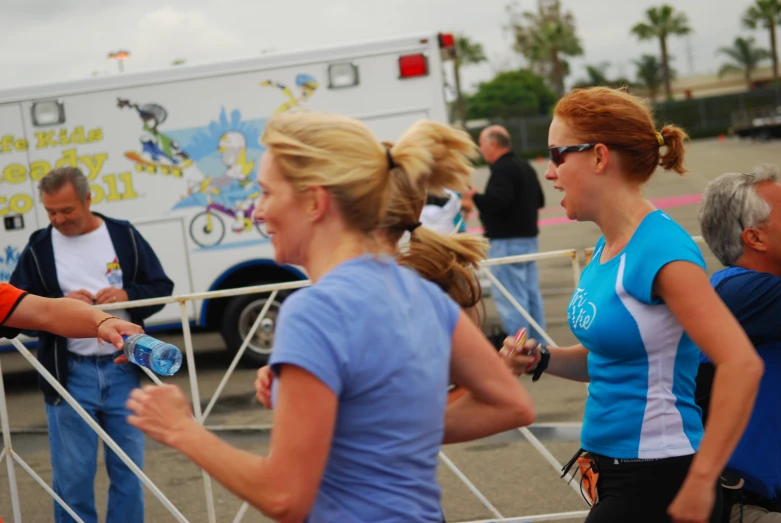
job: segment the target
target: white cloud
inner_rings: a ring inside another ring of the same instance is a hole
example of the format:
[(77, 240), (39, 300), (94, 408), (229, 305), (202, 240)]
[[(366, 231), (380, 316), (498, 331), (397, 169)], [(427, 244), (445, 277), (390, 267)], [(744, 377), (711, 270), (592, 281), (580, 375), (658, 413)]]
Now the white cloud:
[[(126, 72), (168, 67), (173, 59), (185, 59), (189, 63), (218, 61), (258, 55), (263, 49), (286, 50), (308, 48), (423, 31), (459, 31), (482, 43), (491, 63), (464, 68), (464, 85), (468, 87), (491, 78), (497, 68), (517, 67), (523, 62), (512, 54), (509, 36), (501, 29), (507, 23), (505, 7), (509, 0), (454, 1), (450, 0), (223, 0), (216, 2), (205, 0), (136, 0), (127, 3), (116, 0), (11, 0), (0, 18), (0, 88), (87, 77), (94, 71), (116, 74), (117, 66), (107, 60), (107, 52), (128, 48), (132, 57), (124, 63)], [(657, 42), (639, 42), (628, 33), (631, 26), (642, 19), (647, 8), (666, 0), (562, 0), (565, 8), (574, 12), (586, 55), (573, 61), (572, 81), (583, 75), (584, 65), (607, 61), (614, 65), (609, 73), (634, 76), (632, 61), (644, 53), (658, 54)], [(716, 48), (727, 45), (741, 32), (740, 15), (754, 0), (678, 0), (674, 7), (688, 14), (695, 32), (689, 39), (695, 73), (716, 71), (722, 59), (715, 54)], [(682, 73), (689, 72), (687, 39), (670, 38), (671, 53), (676, 56), (675, 67)], [(755, 32), (758, 43), (768, 46), (765, 32)], [(536, 0), (521, 0), (521, 8), (532, 9)]]
[(221, 27), (218, 22), (211, 20), (202, 12), (198, 10), (181, 11), (173, 7), (165, 6), (141, 16), (137, 24), (136, 38), (133, 48), (133, 60), (152, 66), (166, 67), (174, 59), (197, 57), (199, 61), (210, 61), (236, 57), (246, 51), (242, 36), (226, 28)]

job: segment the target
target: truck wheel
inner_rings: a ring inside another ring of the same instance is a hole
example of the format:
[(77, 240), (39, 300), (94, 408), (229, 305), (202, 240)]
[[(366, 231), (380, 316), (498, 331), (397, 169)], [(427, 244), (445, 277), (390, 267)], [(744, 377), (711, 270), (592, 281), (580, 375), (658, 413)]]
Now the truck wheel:
[[(226, 307), (224, 312), (221, 333), (227, 347), (232, 353), (236, 353), (241, 347), (251, 328), (271, 294), (263, 295), (245, 295), (232, 298)], [(244, 353), (242, 360), (252, 365), (261, 366), (266, 364), (273, 348), (274, 336), (279, 309), (283, 300), (289, 293), (280, 292), (272, 303)]]

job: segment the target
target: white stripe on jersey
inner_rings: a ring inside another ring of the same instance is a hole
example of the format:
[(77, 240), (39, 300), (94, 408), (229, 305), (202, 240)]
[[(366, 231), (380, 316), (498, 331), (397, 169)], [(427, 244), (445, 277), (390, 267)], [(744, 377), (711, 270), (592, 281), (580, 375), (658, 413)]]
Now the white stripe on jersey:
[(665, 305), (646, 305), (628, 294), (624, 287), (623, 281), (626, 258), (625, 252), (621, 257), (616, 283), (616, 292), (619, 298), (636, 323), (648, 357), (648, 385), (646, 405), (642, 426), (638, 454), (638, 459), (653, 459), (688, 455), (695, 452), (684, 430), (682, 416), (676, 405), (677, 399), (673, 392), (674, 373), (677, 351), (684, 329)]

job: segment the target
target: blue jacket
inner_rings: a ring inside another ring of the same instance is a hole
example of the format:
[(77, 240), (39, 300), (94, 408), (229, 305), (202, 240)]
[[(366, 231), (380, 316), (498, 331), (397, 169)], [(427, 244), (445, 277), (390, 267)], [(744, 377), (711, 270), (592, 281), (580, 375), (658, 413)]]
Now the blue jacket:
[[(728, 462), (727, 469), (741, 476), (745, 481), (745, 489), (774, 502), (781, 500), (781, 409), (781, 323), (781, 278), (773, 275), (737, 267), (730, 267), (712, 274), (711, 282), (719, 295), (743, 328), (765, 364), (765, 369), (750, 419), (740, 441)], [(700, 403), (707, 409), (710, 399), (712, 365), (703, 354), (698, 379), (698, 395), (702, 396)]]
[[(131, 301), (172, 295), (174, 284), (166, 275), (152, 248), (129, 222), (109, 218), (94, 212), (105, 222), (123, 274), (123, 287)], [(52, 298), (64, 297), (57, 277), (51, 233), (52, 225), (33, 233), (18, 262), (9, 283), (32, 294)], [(67, 386), (67, 342), (65, 338), (41, 331), (37, 334), (39, 339), (37, 358), (57, 379), (63, 386)], [(163, 305), (127, 309), (132, 322), (143, 326), (143, 320), (162, 309)], [(51, 385), (39, 376), (39, 385), (48, 404), (57, 404), (62, 399)]]

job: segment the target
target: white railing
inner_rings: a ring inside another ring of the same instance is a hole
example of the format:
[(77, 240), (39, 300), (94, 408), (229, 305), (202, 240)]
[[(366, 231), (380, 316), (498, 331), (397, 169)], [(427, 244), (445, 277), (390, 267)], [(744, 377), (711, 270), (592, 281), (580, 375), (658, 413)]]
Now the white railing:
[[(199, 423), (203, 426), (274, 299), (279, 291), (296, 289), (311, 285), (310, 280), (254, 286), (241, 288), (143, 300), (100, 306), (102, 310), (126, 309), (130, 308), (178, 303), (180, 307), (184, 344), (194, 416)], [(271, 294), (240, 347), (206, 408), (202, 410), (187, 305), (188, 301), (229, 297), (257, 293), (267, 293)], [(173, 516), (177, 521), (184, 522), (188, 521), (162, 492), (108, 435), (101, 428), (42, 365), (21, 342), (15, 339), (11, 343), (58, 392), (132, 471)], [(0, 366), (0, 424), (2, 428), (3, 444), (0, 460), (6, 459), (11, 495), (14, 523), (21, 523), (21, 517), (14, 462), (18, 464), (77, 521), (82, 521), (22, 459), (13, 449), (2, 375)], [(486, 260), (482, 264), (481, 270), (492, 283), (494, 290), (503, 294), (542, 336), (550, 345), (556, 345), (554, 341), (496, 279), (490, 271), (490, 266), (562, 258), (571, 258), (574, 284), (579, 280), (580, 268), (578, 250), (562, 250)], [(442, 462), (453, 471), (456, 475), (495, 518), (488, 521), (505, 523), (560, 520), (586, 517), (588, 511), (581, 511), (507, 518), (501, 514), (489, 500), (442, 451), (439, 456)], [(548, 450), (528, 428), (522, 427), (518, 431), (543, 457), (559, 474), (562, 466)], [(210, 523), (216, 523), (216, 517), (210, 476), (202, 469), (207, 516)], [(269, 430), (270, 426), (206, 427), (210, 429)], [(234, 523), (241, 521), (248, 508), (248, 503), (243, 503), (234, 519)], [(564, 478), (580, 498), (581, 494), (578, 484), (571, 482), (573, 475)], [(158, 385), (162, 382), (150, 371), (143, 368), (152, 381)]]

